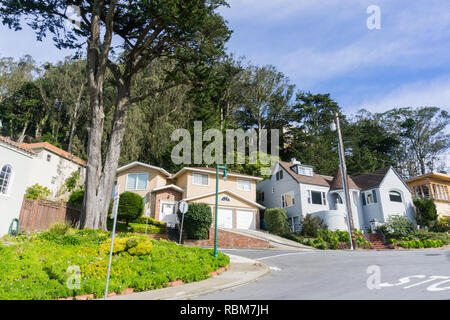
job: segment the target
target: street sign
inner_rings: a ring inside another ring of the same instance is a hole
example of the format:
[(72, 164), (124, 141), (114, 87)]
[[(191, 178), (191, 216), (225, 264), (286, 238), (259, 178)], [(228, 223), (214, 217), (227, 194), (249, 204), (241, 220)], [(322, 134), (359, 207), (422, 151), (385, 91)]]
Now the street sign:
[(188, 210), (188, 203), (184, 201), (181, 201), (179, 204), (179, 211), (183, 214), (187, 212)]
[(181, 244), (182, 237), (183, 225), (184, 219), (184, 215), (188, 210), (188, 203), (184, 201), (180, 201), (179, 204), (178, 208), (179, 210), (182, 214), (182, 219), (181, 223), (180, 232), (179, 244)]

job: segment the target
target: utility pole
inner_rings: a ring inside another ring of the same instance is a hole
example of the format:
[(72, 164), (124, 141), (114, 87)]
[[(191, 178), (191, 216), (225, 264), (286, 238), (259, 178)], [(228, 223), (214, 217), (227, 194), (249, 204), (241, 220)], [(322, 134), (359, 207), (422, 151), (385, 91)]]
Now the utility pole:
[(348, 233), (349, 231), (351, 250), (357, 247), (354, 239), (352, 235), (353, 225), (353, 219), (352, 214), (350, 197), (348, 185), (348, 180), (345, 161), (345, 156), (343, 142), (340, 127), (339, 115), (336, 111), (335, 115), (335, 119), (338, 136), (339, 155), (341, 171), (342, 175), (342, 181), (344, 190), (347, 215)]

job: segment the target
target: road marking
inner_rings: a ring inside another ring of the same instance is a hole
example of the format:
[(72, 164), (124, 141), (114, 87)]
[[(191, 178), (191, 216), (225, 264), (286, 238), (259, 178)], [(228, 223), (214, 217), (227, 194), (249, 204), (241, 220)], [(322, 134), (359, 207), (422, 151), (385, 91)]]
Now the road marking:
[(312, 253), (315, 251), (307, 251), (305, 252), (299, 252), (291, 253), (281, 254), (265, 257), (254, 259), (256, 260), (260, 260), (269, 259), (277, 257), (293, 255), (299, 255), (308, 253)]
[(273, 266), (269, 266), (269, 270), (270, 269), (274, 271), (280, 271), (283, 269)]

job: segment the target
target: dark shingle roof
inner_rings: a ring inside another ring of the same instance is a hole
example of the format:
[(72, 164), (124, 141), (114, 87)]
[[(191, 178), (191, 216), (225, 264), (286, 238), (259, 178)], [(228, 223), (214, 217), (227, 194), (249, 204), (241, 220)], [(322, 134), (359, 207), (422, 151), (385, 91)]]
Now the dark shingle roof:
[[(334, 176), (330, 185), (330, 190), (334, 190), (343, 189), (342, 176), (342, 172), (341, 167), (339, 167), (337, 172), (335, 176)], [(360, 189), (350, 176), (347, 175), (348, 179), (348, 187), (351, 189)]]
[(370, 173), (357, 176), (353, 177), (354, 182), (363, 190), (374, 188), (379, 186), (385, 176), (391, 167), (389, 166), (384, 168), (376, 170)]

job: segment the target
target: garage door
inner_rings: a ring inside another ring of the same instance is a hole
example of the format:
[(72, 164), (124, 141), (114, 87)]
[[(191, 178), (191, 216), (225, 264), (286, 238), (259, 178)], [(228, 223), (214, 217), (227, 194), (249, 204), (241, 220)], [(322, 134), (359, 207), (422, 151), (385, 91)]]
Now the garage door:
[(236, 212), (236, 223), (237, 229), (255, 229), (255, 216), (254, 211), (245, 210), (241, 210), (237, 209)]
[(218, 218), (217, 223), (218, 221), (218, 227), (227, 228), (232, 228), (233, 226), (233, 210), (231, 209), (219, 208), (218, 211)]

